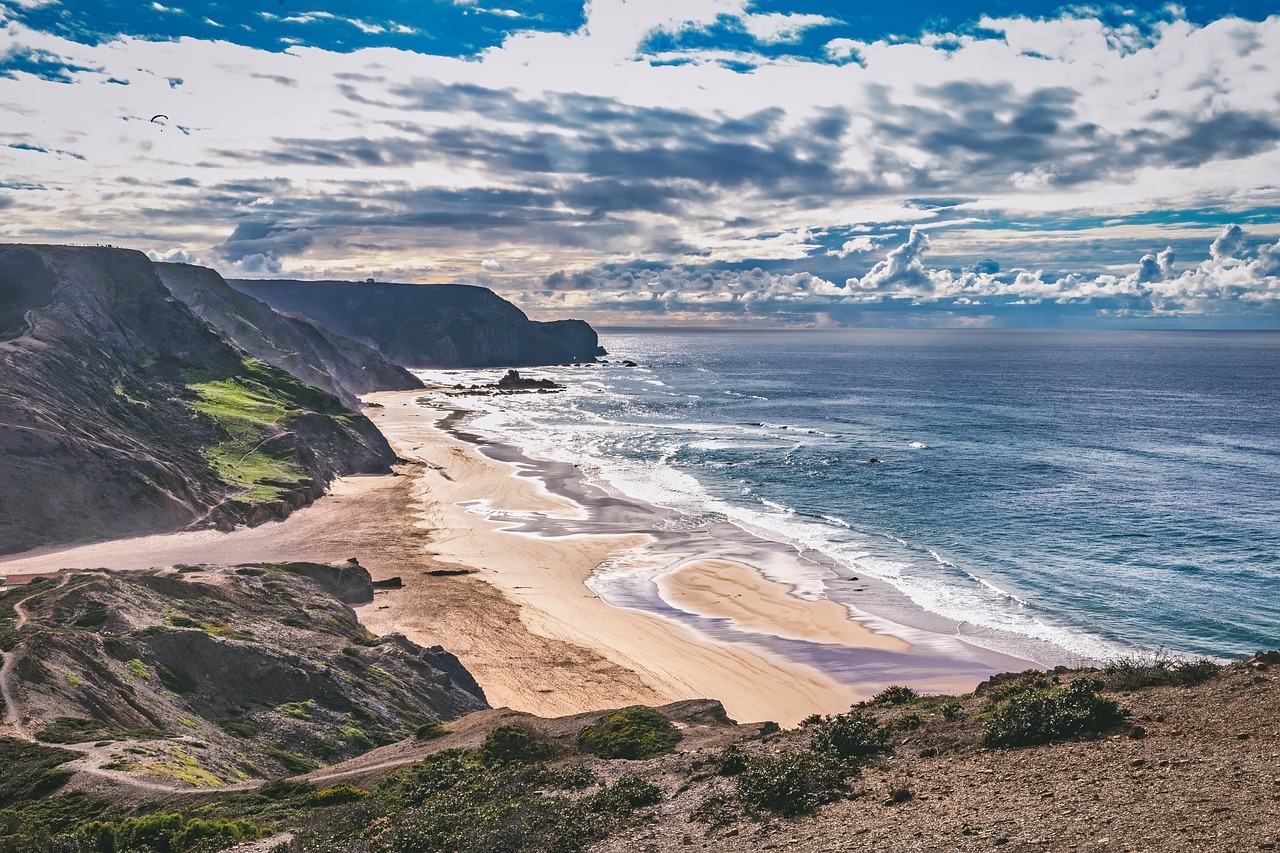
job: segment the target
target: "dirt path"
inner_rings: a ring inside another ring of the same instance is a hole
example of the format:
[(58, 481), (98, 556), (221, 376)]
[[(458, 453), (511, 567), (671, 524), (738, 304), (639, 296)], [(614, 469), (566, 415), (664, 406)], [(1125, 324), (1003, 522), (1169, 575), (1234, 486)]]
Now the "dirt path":
[[(4, 709), (3, 723), (0, 727), (0, 735), (33, 739), (23, 724), (20, 711), (12, 690), (13, 672), (23, 656), (17, 652), (6, 652), (3, 657), (3, 663), (0, 667), (0, 697), (3, 701)], [(13, 604), (13, 610), (17, 618), (13, 629), (20, 630), (28, 623), (30, 616), (25, 602), (44, 591), (40, 590), (29, 595)], [(64, 575), (54, 589), (59, 589), (70, 580), (70, 575)]]

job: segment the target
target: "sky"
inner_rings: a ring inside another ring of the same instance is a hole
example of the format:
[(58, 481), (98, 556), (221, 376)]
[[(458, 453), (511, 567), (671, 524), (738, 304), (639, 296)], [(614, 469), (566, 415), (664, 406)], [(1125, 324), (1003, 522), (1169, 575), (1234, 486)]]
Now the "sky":
[(455, 282), (488, 285), (537, 319), (576, 316), (600, 325), (1280, 328), (1280, 2), (1094, 5), (1015, 0), (897, 3), (808, 0), (378, 0), (231, 2), (117, 0), (0, 0), (0, 241), (127, 245), (164, 259), (209, 265), (229, 277)]

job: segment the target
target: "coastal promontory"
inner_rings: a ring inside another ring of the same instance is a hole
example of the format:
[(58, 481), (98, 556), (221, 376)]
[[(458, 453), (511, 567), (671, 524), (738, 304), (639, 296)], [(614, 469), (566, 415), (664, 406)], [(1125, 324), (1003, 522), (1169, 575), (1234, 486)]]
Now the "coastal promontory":
[(232, 525), (283, 516), (319, 496), (334, 476), (362, 472), (387, 472), (395, 456), (376, 428), (329, 393), (302, 382), (228, 342), (167, 289), (145, 254), (121, 248), (0, 245), (0, 448), (5, 472), (0, 479), (0, 554), (46, 545), (130, 535), (204, 524)]

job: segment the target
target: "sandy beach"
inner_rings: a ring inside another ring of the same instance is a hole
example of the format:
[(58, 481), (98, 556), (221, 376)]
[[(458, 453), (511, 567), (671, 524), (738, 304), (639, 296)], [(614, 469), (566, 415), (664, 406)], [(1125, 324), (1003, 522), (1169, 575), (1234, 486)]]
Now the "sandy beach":
[[(513, 448), (476, 441), (453, 412), (421, 391), (370, 394), (368, 413), (404, 460), (396, 476), (347, 478), (334, 483), (328, 496), (284, 521), (227, 533), (208, 530), (133, 538), (66, 549), (35, 552), (0, 560), (0, 574), (84, 567), (135, 569), (181, 563), (231, 564), (282, 560), (341, 561), (355, 556), (377, 579), (400, 575), (404, 588), (379, 593), (359, 616), (376, 633), (401, 632), (422, 645), (440, 645), (457, 655), (482, 685), (491, 703), (546, 715), (701, 697), (720, 699), (734, 719), (795, 723), (809, 714), (838, 712), (894, 682), (934, 691), (963, 692), (993, 672), (1026, 668), (1030, 662), (977, 648), (951, 635), (908, 627), (833, 601), (795, 596), (787, 585), (767, 578), (761, 567), (798, 557), (728, 526), (677, 533), (658, 524), (663, 511), (582, 483), (571, 466), (545, 465), (521, 458)], [(618, 607), (586, 585), (604, 567), (633, 569), (653, 578), (651, 599)]]

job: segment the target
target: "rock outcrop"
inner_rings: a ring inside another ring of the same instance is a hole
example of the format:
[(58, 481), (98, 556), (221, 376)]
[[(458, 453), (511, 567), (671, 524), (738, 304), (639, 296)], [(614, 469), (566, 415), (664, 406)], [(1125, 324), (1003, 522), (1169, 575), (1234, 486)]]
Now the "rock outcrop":
[(481, 689), (457, 659), (438, 647), (426, 649), (397, 634), (379, 638), (367, 633), (345, 600), (372, 600), (373, 590), (368, 572), (356, 564), (278, 563), (232, 567), (186, 566), (143, 572), (80, 571), (9, 595), (23, 598), (31, 621), (4, 634), (7, 688), (13, 706), (10, 715), (26, 733), (46, 743), (114, 743), (101, 758), (104, 769), (209, 787), (250, 779), (286, 775), (361, 754), (374, 746), (410, 736), (419, 728), (488, 707)]
[(334, 396), (310, 387), (232, 347), (167, 290), (150, 261), (140, 252), (112, 248), (0, 245), (0, 554), (39, 546), (168, 530), (195, 523), (231, 523), (277, 517), (322, 493), (328, 480), (340, 474), (387, 471), (395, 455), (370, 421), (345, 409)]
[(588, 362), (603, 354), (595, 331), (582, 320), (531, 321), (518, 308), (485, 288), (465, 285), (422, 285), (373, 283), (230, 280), (229, 285), (285, 313), (301, 315), (343, 335), (377, 348), (386, 357), (406, 367), (459, 367), (524, 366)]
[(154, 266), (166, 287), (195, 313), (225, 338), (257, 359), (285, 371), (301, 382), (334, 395), (351, 410), (359, 411), (359, 395), (378, 390), (408, 390), (422, 387), (422, 383), (402, 367), (391, 363), (372, 348), (302, 319), (281, 315), (265, 303), (231, 288), (215, 270), (184, 264), (158, 263)]

